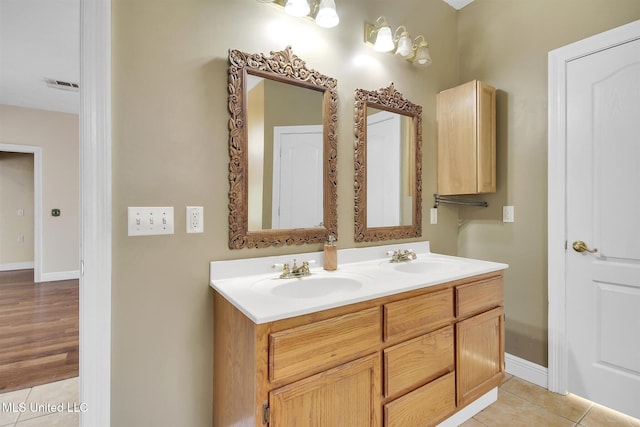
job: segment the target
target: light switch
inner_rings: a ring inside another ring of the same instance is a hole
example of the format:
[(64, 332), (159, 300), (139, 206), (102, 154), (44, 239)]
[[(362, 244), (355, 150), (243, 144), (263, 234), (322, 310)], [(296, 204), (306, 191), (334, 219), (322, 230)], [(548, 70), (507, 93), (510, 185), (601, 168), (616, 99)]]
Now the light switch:
[(430, 223), (433, 224), (437, 224), (437, 217), (438, 209), (436, 208), (431, 208), (430, 211)]
[(128, 236), (157, 235), (174, 234), (174, 216), (173, 207), (128, 207)]
[(507, 223), (513, 223), (514, 221), (514, 206), (503, 206), (503, 222)]

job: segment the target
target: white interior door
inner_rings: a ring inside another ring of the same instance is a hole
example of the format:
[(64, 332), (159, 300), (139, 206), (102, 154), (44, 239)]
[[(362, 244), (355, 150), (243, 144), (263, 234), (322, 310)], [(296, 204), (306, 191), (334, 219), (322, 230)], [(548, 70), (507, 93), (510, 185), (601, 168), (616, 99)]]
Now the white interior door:
[(367, 116), (367, 140), (366, 144), (367, 168), (367, 227), (373, 227), (396, 226), (401, 224), (400, 212), (401, 202), (401, 185), (400, 181), (401, 157), (401, 115), (388, 112), (386, 110)]
[[(640, 418), (640, 40), (635, 40), (569, 61), (567, 68), (567, 116), (566, 295), (568, 391)], [(593, 253), (572, 246), (581, 240)]]
[(308, 126), (282, 126), (274, 127), (274, 158), (272, 210), (272, 229), (285, 229), (319, 227), (323, 226), (323, 125), (310, 125)]

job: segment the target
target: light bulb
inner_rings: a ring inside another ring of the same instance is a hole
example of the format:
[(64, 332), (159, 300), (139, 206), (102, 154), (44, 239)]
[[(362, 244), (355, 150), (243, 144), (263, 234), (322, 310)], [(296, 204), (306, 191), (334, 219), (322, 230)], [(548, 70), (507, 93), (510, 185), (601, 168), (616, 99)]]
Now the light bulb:
[(408, 32), (404, 31), (398, 40), (397, 46), (396, 53), (397, 54), (404, 58), (410, 57), (413, 53), (413, 49), (412, 42), (408, 33)]
[(377, 32), (376, 43), (375, 41), (374, 48), (375, 50), (381, 52), (388, 52), (394, 49), (395, 47), (391, 30), (389, 26), (384, 26), (379, 28)]
[(318, 12), (315, 18), (315, 21), (318, 26), (325, 28), (331, 28), (337, 26), (339, 22), (339, 17), (337, 13), (334, 0), (322, 0), (320, 3)]
[(415, 63), (421, 66), (427, 66), (431, 64), (432, 63), (432, 59), (431, 59), (429, 50), (428, 45), (418, 46), (414, 60), (414, 64)]
[(285, 12), (290, 15), (299, 17), (303, 17), (308, 15), (310, 11), (309, 4), (307, 0), (287, 0), (285, 7)]

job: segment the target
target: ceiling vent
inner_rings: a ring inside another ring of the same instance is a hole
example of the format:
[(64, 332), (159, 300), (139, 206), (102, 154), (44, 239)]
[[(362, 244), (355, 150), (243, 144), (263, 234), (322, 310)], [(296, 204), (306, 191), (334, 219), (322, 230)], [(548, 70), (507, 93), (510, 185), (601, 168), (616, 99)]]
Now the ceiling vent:
[(46, 78), (44, 80), (48, 87), (56, 89), (71, 91), (75, 91), (75, 92), (79, 91), (79, 84), (75, 83), (58, 80)]

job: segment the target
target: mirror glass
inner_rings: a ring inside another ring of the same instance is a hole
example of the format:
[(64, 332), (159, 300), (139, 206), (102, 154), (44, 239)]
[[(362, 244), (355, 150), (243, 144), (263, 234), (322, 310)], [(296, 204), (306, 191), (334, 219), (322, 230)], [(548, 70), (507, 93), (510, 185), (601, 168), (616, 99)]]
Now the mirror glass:
[(323, 227), (323, 159), (322, 92), (289, 84), (247, 73), (248, 176), (248, 230), (257, 230)]
[(409, 226), (413, 221), (413, 196), (415, 176), (414, 172), (413, 117), (372, 107), (367, 109), (366, 128), (367, 201), (367, 227)]
[(410, 102), (391, 85), (387, 88), (383, 88), (376, 91), (357, 89), (355, 93), (356, 139), (355, 170), (355, 241), (373, 241), (417, 237), (421, 236), (421, 120), (422, 108)]
[(229, 109), (231, 116), (229, 123), (229, 247), (234, 249), (324, 242), (329, 234), (337, 235), (337, 149), (335, 131), (337, 124), (337, 99), (336, 80), (311, 69), (287, 47), (284, 51), (271, 52), (269, 56), (261, 54), (250, 54), (235, 50), (229, 50)]

